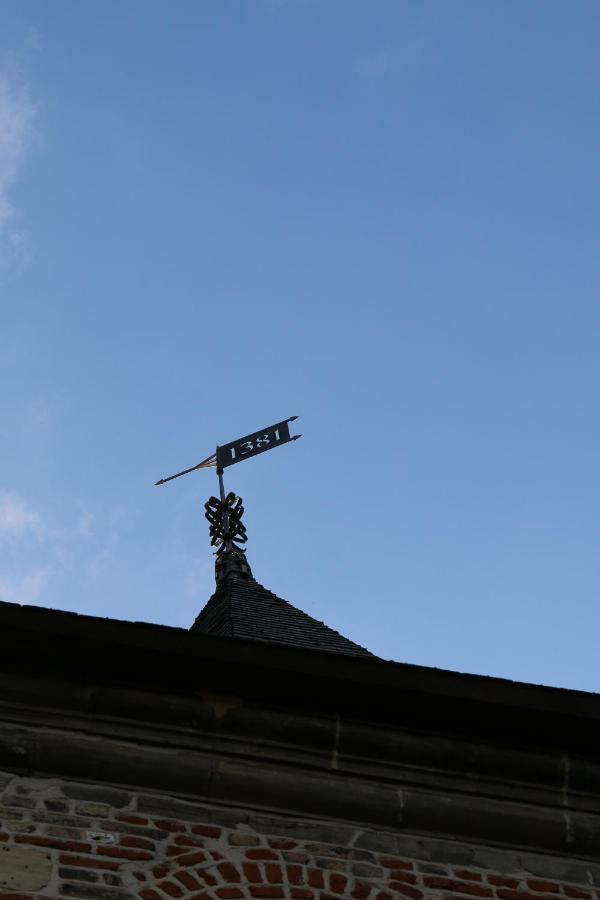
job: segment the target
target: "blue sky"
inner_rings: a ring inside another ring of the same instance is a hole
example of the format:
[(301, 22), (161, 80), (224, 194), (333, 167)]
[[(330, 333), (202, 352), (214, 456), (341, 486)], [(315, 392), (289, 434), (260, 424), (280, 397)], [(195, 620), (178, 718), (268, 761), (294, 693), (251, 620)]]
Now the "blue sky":
[(217, 487), (213, 470), (199, 472), (157, 489), (156, 478), (196, 463), (219, 444), (296, 413), (302, 440), (228, 470), (227, 486), (245, 498), (249, 561), (259, 582), (387, 659), (591, 690), (600, 690), (599, 354), (600, 9), (595, 2), (356, 0), (139, 0), (95, 2), (4, 0), (0, 14), (0, 356), (2, 440), (0, 483), (0, 599), (187, 627), (212, 591), (215, 580), (202, 503)]

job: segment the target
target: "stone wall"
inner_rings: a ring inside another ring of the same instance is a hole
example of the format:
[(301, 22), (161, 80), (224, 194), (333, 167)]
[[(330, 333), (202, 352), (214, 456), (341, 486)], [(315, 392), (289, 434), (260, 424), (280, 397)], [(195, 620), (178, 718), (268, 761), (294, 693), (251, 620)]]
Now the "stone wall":
[(332, 900), (344, 897), (360, 900), (442, 900), (476, 898), (495, 900), (600, 900), (600, 865), (571, 859), (371, 829), (333, 821), (318, 821), (187, 801), (183, 798), (52, 778), (28, 778), (0, 772), (0, 900), (30, 900), (35, 897), (98, 900), (230, 900), (237, 898), (290, 898), (294, 900)]

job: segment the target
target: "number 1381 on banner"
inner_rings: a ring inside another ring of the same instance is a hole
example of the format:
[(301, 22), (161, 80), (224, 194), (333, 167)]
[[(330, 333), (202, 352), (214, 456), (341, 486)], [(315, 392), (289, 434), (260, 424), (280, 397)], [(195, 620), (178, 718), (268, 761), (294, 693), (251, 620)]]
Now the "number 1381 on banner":
[(290, 436), (288, 423), (295, 420), (298, 416), (293, 416), (286, 420), (246, 436), (222, 446), (217, 447), (217, 467), (221, 469), (290, 441), (298, 439), (301, 435)]

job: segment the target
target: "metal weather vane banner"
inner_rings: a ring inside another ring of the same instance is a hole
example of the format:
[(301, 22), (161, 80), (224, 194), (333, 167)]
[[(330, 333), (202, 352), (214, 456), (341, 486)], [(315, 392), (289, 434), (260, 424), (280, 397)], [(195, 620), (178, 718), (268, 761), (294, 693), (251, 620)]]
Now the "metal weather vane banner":
[(289, 430), (289, 422), (296, 420), (298, 416), (293, 416), (288, 419), (246, 436), (222, 446), (217, 447), (216, 462), (218, 468), (224, 468), (293, 440), (297, 440), (301, 435), (291, 436)]
[(291, 441), (297, 440), (301, 435), (290, 435), (289, 423), (297, 419), (296, 415), (285, 420), (221, 446), (217, 446), (216, 451), (197, 465), (157, 481), (156, 486), (161, 485), (198, 469), (216, 467), (219, 481), (220, 499), (212, 496), (205, 505), (205, 514), (210, 526), (211, 545), (216, 547), (218, 556), (225, 550), (241, 549), (236, 543), (246, 543), (246, 530), (240, 519), (244, 510), (241, 499), (231, 492), (226, 497), (223, 480), (223, 470), (227, 467)]
[(301, 435), (291, 436), (289, 430), (289, 422), (295, 421), (299, 416), (293, 416), (285, 420), (222, 446), (217, 446), (216, 452), (194, 466), (170, 476), (163, 478), (156, 482), (155, 486), (161, 485), (181, 476), (202, 468), (215, 467), (219, 470), (291, 441), (297, 440)]

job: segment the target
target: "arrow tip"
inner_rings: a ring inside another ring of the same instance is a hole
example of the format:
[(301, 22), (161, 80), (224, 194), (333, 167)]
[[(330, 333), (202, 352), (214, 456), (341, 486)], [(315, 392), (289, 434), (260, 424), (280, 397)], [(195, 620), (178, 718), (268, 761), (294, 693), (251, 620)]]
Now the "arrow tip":
[(294, 421), (299, 418), (297, 417), (299, 416), (295, 415), (291, 417), (286, 421)]

